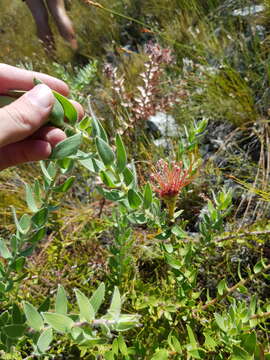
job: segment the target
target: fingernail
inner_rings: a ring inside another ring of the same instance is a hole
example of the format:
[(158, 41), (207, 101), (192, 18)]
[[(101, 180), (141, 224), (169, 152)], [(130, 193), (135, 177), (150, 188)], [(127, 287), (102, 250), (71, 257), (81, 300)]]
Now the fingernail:
[(31, 102), (31, 103), (40, 107), (47, 108), (51, 106), (54, 102), (54, 97), (50, 88), (44, 84), (40, 84), (36, 86), (33, 89), (26, 93), (26, 95)]

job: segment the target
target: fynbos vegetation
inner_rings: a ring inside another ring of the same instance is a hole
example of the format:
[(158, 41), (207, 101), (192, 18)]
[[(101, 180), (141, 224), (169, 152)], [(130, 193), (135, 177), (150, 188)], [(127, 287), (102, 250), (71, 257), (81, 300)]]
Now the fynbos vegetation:
[[(8, 58), (9, 52), (0, 54), (2, 61), (55, 74), (69, 84), (72, 97), (85, 105), (86, 116), (79, 121), (75, 108), (67, 98), (54, 91), (56, 100), (49, 121), (65, 131), (68, 137), (55, 147), (48, 160), (1, 171), (0, 198), (2, 202), (0, 236), (0, 359), (56, 359), (155, 360), (178, 359), (255, 360), (270, 359), (269, 326), (270, 309), (269, 290), (270, 271), (269, 252), (269, 176), (270, 172), (269, 137), (269, 1), (252, 1), (245, 0), (169, 1), (163, 0), (99, 2), (88, 1), (71, 3), (71, 14), (78, 32), (81, 54), (74, 60), (59, 45), (57, 62), (21, 52), (21, 44), (12, 44), (17, 58)], [(8, 97), (0, 97), (1, 107), (23, 93), (14, 90)], [(34, 45), (20, 33), (18, 39), (30, 52)], [(3, 24), (9, 25), (12, 7), (3, 10)], [(13, 28), (8, 39), (4, 34), (0, 42), (4, 47), (15, 37)], [(19, 13), (15, 23), (25, 20)]]

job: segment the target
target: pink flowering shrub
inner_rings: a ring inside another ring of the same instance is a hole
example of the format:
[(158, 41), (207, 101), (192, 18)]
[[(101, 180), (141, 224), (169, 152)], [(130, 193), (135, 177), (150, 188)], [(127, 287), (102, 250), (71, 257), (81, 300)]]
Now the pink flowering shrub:
[[(158, 44), (150, 43), (146, 44), (144, 51), (148, 58), (144, 65), (144, 71), (139, 74), (141, 81), (141, 85), (137, 86), (135, 92), (128, 92), (126, 86), (126, 80), (125, 75), (119, 75), (117, 67), (113, 67), (112, 64), (106, 64), (104, 70), (107, 77), (111, 80), (113, 93), (112, 97), (110, 101), (110, 106), (117, 115), (121, 117), (121, 133), (123, 133), (129, 128), (136, 124), (146, 121), (150, 116), (154, 115), (158, 112), (166, 112), (172, 109), (173, 105), (180, 103), (183, 99), (187, 97), (187, 93), (184, 81), (179, 81), (171, 87), (170, 92), (164, 89), (163, 79), (166, 66), (173, 63), (173, 59), (170, 48), (163, 48)], [(118, 111), (118, 106), (126, 111)], [(123, 117), (123, 113), (129, 115)]]

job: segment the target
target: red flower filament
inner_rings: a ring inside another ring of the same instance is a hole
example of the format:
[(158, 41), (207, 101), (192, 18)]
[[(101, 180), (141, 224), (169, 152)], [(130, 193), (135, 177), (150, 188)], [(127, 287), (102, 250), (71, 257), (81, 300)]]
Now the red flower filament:
[(152, 181), (153, 187), (155, 192), (163, 199), (174, 198), (180, 193), (182, 188), (186, 186), (193, 180), (192, 171), (192, 165), (187, 169), (183, 169), (183, 163), (181, 162), (175, 163), (177, 162), (172, 162), (169, 164), (162, 159), (157, 162), (155, 172), (149, 177)]

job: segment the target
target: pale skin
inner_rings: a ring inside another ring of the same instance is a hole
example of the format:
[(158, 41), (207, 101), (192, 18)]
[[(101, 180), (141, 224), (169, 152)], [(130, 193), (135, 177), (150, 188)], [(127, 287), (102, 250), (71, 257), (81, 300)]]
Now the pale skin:
[[(69, 90), (67, 85), (62, 81), (48, 75), (34, 72), (18, 68), (4, 64), (0, 64), (0, 94), (6, 94), (10, 90), (23, 90), (27, 91), (25, 94), (11, 104), (0, 108), (0, 170), (16, 165), (27, 162), (42, 160), (46, 159), (50, 156), (52, 149), (56, 144), (65, 139), (65, 133), (58, 128), (51, 126), (47, 126), (48, 118), (54, 103), (54, 98), (51, 88), (66, 96), (68, 95)], [(81, 119), (83, 115), (83, 110), (80, 104), (73, 102)], [(40, 79), (44, 84), (34, 86), (33, 79), (35, 78)]]
[(78, 46), (74, 29), (71, 21), (66, 12), (65, 7), (64, 0), (25, 0), (31, 12), (36, 24), (38, 36), (43, 43), (47, 51), (51, 52), (55, 50), (55, 45), (53, 35), (49, 25), (49, 18), (48, 9), (51, 14), (57, 26), (58, 30), (60, 34), (66, 41), (70, 43), (71, 47), (75, 50), (77, 50)]

